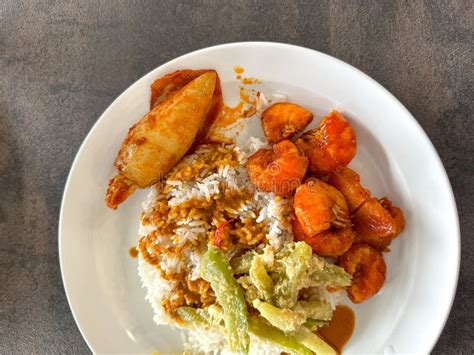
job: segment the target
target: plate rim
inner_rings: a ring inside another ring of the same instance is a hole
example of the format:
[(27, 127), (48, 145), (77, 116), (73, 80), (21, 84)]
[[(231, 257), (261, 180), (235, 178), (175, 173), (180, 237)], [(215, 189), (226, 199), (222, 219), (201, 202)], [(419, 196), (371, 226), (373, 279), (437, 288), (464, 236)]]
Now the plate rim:
[(233, 42), (209, 46), (186, 53), (163, 63), (149, 71), (137, 79), (118, 95), (107, 107), (94, 123), (83, 140), (76, 153), (70, 168), (68, 174), (64, 187), (60, 206), (58, 228), (58, 257), (60, 266), (61, 278), (67, 301), (75, 322), (83, 338), (90, 350), (94, 353), (94, 348), (85, 334), (80, 324), (72, 303), (70, 301), (70, 296), (67, 285), (63, 264), (62, 241), (63, 237), (61, 232), (63, 223), (63, 216), (66, 197), (70, 188), (70, 181), (80, 155), (91, 137), (104, 117), (119, 100), (124, 95), (141, 80), (162, 67), (166, 65), (170, 65), (181, 60), (185, 57), (229, 47), (250, 46), (257, 46), (278, 47), (283, 50), (296, 50), (315, 53), (325, 58), (330, 61), (334, 61), (361, 75), (385, 93), (410, 119), (418, 129), (418, 133), (423, 139), (433, 156), (438, 169), (441, 173), (442, 178), (448, 193), (449, 201), (455, 215), (453, 229), (456, 235), (455, 242), (455, 277), (453, 286), (449, 293), (449, 304), (444, 309), (439, 319), (442, 319), (436, 330), (436, 336), (431, 337), (431, 342), (427, 345), (429, 354), (432, 351), (439, 339), (451, 312), (456, 294), (459, 279), (461, 252), (461, 238), (459, 216), (454, 194), (447, 172), (437, 151), (429, 137), (420, 124), (410, 112), (391, 92), (378, 82), (363, 71), (344, 61), (328, 54), (306, 47), (281, 42), (263, 41), (242, 41), (240, 42)]

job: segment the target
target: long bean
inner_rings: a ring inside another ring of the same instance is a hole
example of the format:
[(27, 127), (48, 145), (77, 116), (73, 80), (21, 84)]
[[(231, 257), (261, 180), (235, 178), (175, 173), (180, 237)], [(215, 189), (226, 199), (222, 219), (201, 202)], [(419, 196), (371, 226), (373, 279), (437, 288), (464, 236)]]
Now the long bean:
[(249, 329), (251, 333), (263, 339), (273, 343), (279, 346), (289, 352), (293, 354), (304, 355), (309, 355), (313, 354), (312, 351), (305, 346), (300, 343), (294, 336), (285, 334), (284, 332), (273, 326), (269, 324), (259, 317), (251, 317), (249, 320)]
[(248, 315), (247, 308), (243, 292), (233, 275), (231, 267), (227, 257), (222, 251), (211, 246), (203, 256), (201, 264), (201, 273), (204, 279), (210, 283), (213, 290), (219, 303), (223, 309), (225, 325), (230, 351), (248, 354), (250, 340), (248, 333)]

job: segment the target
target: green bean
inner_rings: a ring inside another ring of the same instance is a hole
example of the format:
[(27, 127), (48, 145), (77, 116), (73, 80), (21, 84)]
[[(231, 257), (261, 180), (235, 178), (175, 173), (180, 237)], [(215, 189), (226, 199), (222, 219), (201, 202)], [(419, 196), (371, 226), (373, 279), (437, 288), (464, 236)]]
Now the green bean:
[(326, 355), (337, 355), (336, 351), (328, 344), (317, 335), (306, 328), (302, 326), (297, 330), (293, 332), (289, 333), (297, 341), (314, 352), (319, 355), (323, 354)]
[(252, 281), (255, 286), (261, 293), (264, 299), (268, 301), (270, 300), (273, 294), (274, 290), (274, 286), (273, 281), (266, 271), (264, 264), (262, 260), (259, 256), (255, 256), (251, 262), (251, 266), (249, 270), (249, 275)]
[(251, 276), (245, 275), (240, 277), (239, 277), (237, 281), (239, 284), (244, 290), (244, 295), (247, 303), (251, 305), (253, 301), (262, 297), (261, 293), (254, 284), (250, 277)]
[(303, 242), (294, 243), (294, 248), (290, 251), (289, 255), (281, 260), (281, 262), (285, 267), (284, 274), (280, 276), (278, 284), (275, 287), (275, 292), (274, 303), (281, 308), (289, 308), (293, 307), (297, 299), (299, 290), (305, 286), (305, 277), (312, 258), (312, 251), (310, 246)]
[(282, 309), (274, 306), (266, 302), (262, 302), (256, 299), (253, 304), (254, 308), (255, 308), (259, 311), (261, 316), (267, 320), (271, 324), (284, 332), (293, 331), (295, 330), (307, 320), (303, 312), (298, 312), (288, 309)]
[(277, 345), (287, 351), (294, 354), (303, 355), (310, 355), (313, 353), (309, 349), (296, 340), (294, 336), (285, 334), (284, 332), (273, 326), (269, 324), (259, 317), (251, 317), (249, 320), (249, 331), (258, 337), (273, 343)]
[(215, 327), (220, 327), (222, 319), (222, 310), (217, 305), (212, 305), (204, 309), (200, 308), (196, 308), (184, 306), (177, 309), (177, 314), (183, 321), (191, 326), (199, 326), (204, 327), (208, 326)]
[(330, 320), (332, 317), (333, 311), (330, 305), (327, 301), (323, 300), (311, 300), (309, 301), (298, 301), (292, 309), (296, 311), (302, 312), (308, 318), (326, 321)]
[(307, 319), (307, 321), (302, 325), (308, 329), (313, 332), (322, 327), (327, 325), (328, 323), (328, 321), (324, 321), (315, 319)]
[(320, 259), (323, 263), (322, 267), (314, 269), (311, 273), (309, 277), (312, 281), (326, 286), (335, 287), (348, 287), (351, 283), (351, 276), (343, 268), (333, 264), (329, 263), (323, 259)]
[(209, 321), (208, 316), (203, 313), (208, 313), (200, 309), (198, 309), (190, 307), (181, 307), (177, 309), (177, 313), (180, 318), (186, 323), (193, 326), (205, 326), (209, 325)]
[(252, 258), (253, 260), (255, 254), (252, 252), (248, 252), (240, 257), (236, 257), (231, 260), (230, 263), (233, 270), (234, 274), (244, 274), (249, 272), (251, 266)]
[(230, 350), (234, 352), (248, 353), (250, 340), (248, 333), (248, 315), (246, 302), (241, 288), (233, 276), (231, 267), (227, 257), (222, 251), (214, 247), (210, 247), (203, 257), (201, 263), (201, 273), (204, 279), (210, 283), (218, 301), (223, 310), (225, 327), (227, 335)]

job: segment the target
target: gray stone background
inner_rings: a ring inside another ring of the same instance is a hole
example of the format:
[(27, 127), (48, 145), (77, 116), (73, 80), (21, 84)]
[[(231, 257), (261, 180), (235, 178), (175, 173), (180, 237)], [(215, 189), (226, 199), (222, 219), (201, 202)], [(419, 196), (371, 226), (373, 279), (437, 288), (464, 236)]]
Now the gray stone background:
[(1, 0), (0, 5), (0, 234), (0, 353), (89, 353), (88, 349), (79, 332), (70, 312), (61, 282), (57, 246), (58, 215), (63, 188), (73, 159), (82, 141), (98, 117), (119, 94), (148, 71), (177, 56), (204, 47), (227, 42), (257, 40), (285, 42), (312, 48), (340, 58), (369, 74), (399, 98), (421, 124), (441, 156), (454, 190), (461, 222), (462, 256), (459, 284), (452, 312), (434, 351), (439, 354), (470, 353), (474, 351), (473, 329), (474, 299), (473, 284), (474, 208), (473, 25), (474, 18), (473, 1), (246, 1), (240, 0), (210, 1), (49, 1)]

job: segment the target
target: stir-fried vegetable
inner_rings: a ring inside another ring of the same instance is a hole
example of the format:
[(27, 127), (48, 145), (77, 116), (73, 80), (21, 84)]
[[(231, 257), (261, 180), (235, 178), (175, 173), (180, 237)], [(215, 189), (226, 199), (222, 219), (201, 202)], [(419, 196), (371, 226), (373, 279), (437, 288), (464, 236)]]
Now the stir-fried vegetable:
[(250, 340), (248, 333), (248, 318), (247, 307), (242, 290), (232, 274), (232, 270), (226, 255), (220, 250), (213, 247), (210, 247), (203, 257), (201, 263), (201, 273), (204, 279), (210, 283), (219, 303), (223, 309), (225, 328), (227, 335), (230, 350), (235, 352), (248, 353)]
[[(329, 287), (340, 288), (348, 286), (351, 281), (351, 276), (345, 272), (343, 268), (332, 264), (313, 254), (310, 246), (303, 242), (287, 243), (280, 251), (276, 252), (269, 245), (264, 249), (263, 253), (249, 252), (231, 261), (234, 273), (240, 275), (237, 281), (244, 288), (246, 301), (256, 309), (265, 320), (264, 324), (274, 327), (288, 336), (290, 334), (308, 348), (313, 349), (332, 349), (318, 337), (309, 335), (308, 333), (327, 323), (332, 317), (333, 309), (321, 294), (321, 288)], [(304, 298), (300, 300), (300, 293), (304, 288)], [(299, 332), (297, 337), (295, 332)]]
[[(333, 311), (330, 305), (321, 295), (321, 288), (329, 286), (339, 288), (349, 286), (352, 277), (340, 267), (329, 263), (313, 254), (310, 246), (303, 242), (288, 243), (277, 252), (269, 245), (260, 253), (252, 251), (235, 258), (230, 261), (222, 251), (214, 247), (209, 249), (202, 259), (201, 269), (202, 277), (210, 283), (220, 306), (211, 306), (206, 309), (198, 309), (183, 307), (178, 310), (178, 315), (186, 322), (195, 326), (224, 328), (227, 334), (230, 351), (247, 353), (249, 348), (249, 332), (261, 338), (274, 343), (292, 354), (309, 354), (313, 352), (333, 355), (335, 351), (312, 331), (326, 324), (331, 319)], [(260, 316), (248, 317), (247, 303), (259, 312)], [(236, 281), (233, 275), (239, 275)]]
[(259, 256), (255, 256), (252, 261), (251, 266), (249, 270), (249, 274), (250, 278), (257, 289), (263, 294), (263, 298), (269, 301), (273, 295), (274, 287), (273, 281), (266, 271), (263, 260)]
[(329, 304), (323, 300), (299, 301), (296, 304), (292, 309), (276, 307), (266, 302), (265, 303), (257, 299), (253, 301), (253, 307), (260, 312), (260, 315), (276, 327), (286, 332), (295, 330), (309, 319), (315, 321), (326, 322), (331, 319), (333, 311)]
[(253, 283), (252, 279), (247, 275), (243, 276), (241, 276), (237, 281), (243, 288), (245, 290), (244, 295), (247, 303), (251, 305), (252, 305), (254, 300), (259, 299), (264, 299), (264, 296), (257, 288)]
[(206, 311), (202, 309), (200, 309), (189, 307), (179, 307), (177, 311), (178, 316), (186, 323), (193, 326), (205, 326), (209, 324), (209, 317)]
[(278, 262), (282, 264), (282, 271), (279, 276), (279, 282), (275, 288), (274, 304), (282, 308), (290, 308), (296, 303), (299, 290), (308, 285), (305, 276), (311, 263), (312, 257), (313, 257), (311, 248), (305, 243), (295, 243), (291, 245), (287, 245), (287, 250), (283, 249), (282, 253), (288, 253), (288, 255), (284, 257)]
[(205, 327), (209, 326), (216, 327), (221, 327), (222, 322), (223, 318), (223, 312), (221, 307), (214, 305), (212, 305), (206, 308), (181, 307), (177, 309), (177, 313), (180, 318), (184, 322), (189, 326), (194, 327)]
[[(333, 350), (318, 337), (308, 334), (308, 330), (303, 327), (298, 327), (296, 332), (284, 332), (277, 327), (267, 323), (262, 317), (253, 316), (248, 319), (248, 326), (249, 332), (262, 339), (270, 342), (293, 354), (298, 354), (307, 355), (312, 354), (315, 349), (320, 349), (322, 354), (334, 354)], [(210, 309), (198, 309), (190, 307), (182, 307), (178, 309), (178, 314), (182, 320), (186, 322), (188, 326), (197, 327), (202, 327), (221, 328), (220, 324), (210, 315)]]
[(305, 346), (298, 340), (292, 335), (285, 334), (284, 332), (277, 328), (265, 322), (262, 318), (258, 317), (251, 317), (249, 320), (249, 329), (251, 333), (263, 339), (273, 343), (279, 346), (285, 350), (293, 354), (309, 355), (313, 352)]
[(322, 285), (331, 287), (335, 288), (348, 287), (351, 283), (351, 276), (343, 268), (329, 263), (323, 259), (319, 259), (322, 261), (322, 267), (312, 270), (310, 277), (313, 281), (320, 283)]
[(304, 288), (327, 286), (338, 288), (350, 285), (351, 277), (344, 269), (312, 254), (311, 247), (303, 242), (286, 244), (284, 248), (275, 254), (270, 246), (264, 250), (264, 254), (258, 254), (250, 252), (232, 260), (231, 264), (235, 274), (240, 274), (238, 281), (246, 291), (247, 302), (252, 303), (257, 298), (268, 302), (280, 308), (292, 308), (297, 302), (300, 290)]
[(311, 331), (304, 327), (300, 327), (299, 329), (289, 334), (294, 337), (297, 341), (314, 352), (319, 355), (321, 354), (328, 355), (333, 355), (337, 354), (335, 350), (317, 335)]
[(327, 301), (318, 299), (307, 301), (298, 301), (294, 307), (292, 308), (295, 312), (299, 312), (305, 314), (307, 319), (315, 319), (325, 321), (329, 321), (332, 317), (333, 311), (330, 305)]
[(328, 323), (327, 321), (323, 321), (314, 319), (309, 319), (304, 323), (304, 327), (308, 329), (313, 332), (322, 327), (327, 325)]
[(250, 269), (253, 258), (255, 255), (255, 253), (250, 251), (243, 255), (239, 257), (233, 258), (230, 263), (233, 270), (234, 274), (241, 274), (248, 273)]
[(261, 316), (270, 322), (272, 325), (285, 332), (291, 331), (295, 330), (306, 321), (305, 313), (300, 311), (300, 312), (287, 309), (282, 309), (274, 306), (266, 302), (262, 302), (258, 300), (254, 300), (253, 306), (259, 311)]

